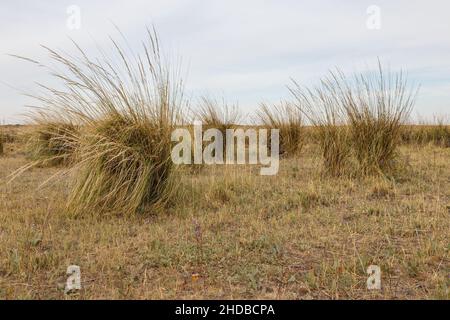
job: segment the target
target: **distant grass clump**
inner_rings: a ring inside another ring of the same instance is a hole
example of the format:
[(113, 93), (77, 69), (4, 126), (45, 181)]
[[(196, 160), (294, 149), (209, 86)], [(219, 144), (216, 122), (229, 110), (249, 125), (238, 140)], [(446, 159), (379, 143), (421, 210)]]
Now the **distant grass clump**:
[(297, 85), (291, 91), (297, 99), (299, 108), (305, 112), (322, 133), (321, 144), (324, 151), (325, 166), (332, 174), (338, 174), (345, 170), (345, 162), (351, 164), (350, 159), (355, 160), (357, 165), (356, 172), (363, 175), (387, 175), (395, 169), (397, 158), (397, 148), (400, 142), (402, 127), (408, 119), (415, 101), (416, 91), (408, 86), (407, 78), (401, 72), (394, 74), (389, 72), (385, 73), (379, 62), (377, 72), (356, 74), (351, 78), (347, 78), (341, 71), (333, 72), (314, 90), (303, 89)]
[(429, 140), (433, 142), (435, 145), (447, 148), (450, 148), (450, 126), (446, 125), (442, 122), (441, 122), (436, 125), (429, 128), (429, 133), (428, 135), (430, 136)]
[(226, 157), (226, 129), (237, 129), (242, 118), (242, 115), (239, 110), (237, 105), (233, 104), (228, 104), (225, 100), (219, 101), (209, 97), (202, 97), (198, 109), (194, 113), (195, 118), (201, 121), (203, 133), (209, 129), (217, 129), (222, 133), (223, 139), (223, 156)]
[(36, 129), (32, 133), (27, 145), (29, 158), (34, 161), (36, 165), (43, 166), (67, 165), (73, 162), (75, 158), (75, 153), (77, 146), (78, 136), (80, 132), (80, 128), (73, 124), (54, 121), (38, 121)]
[[(91, 58), (77, 45), (80, 57), (72, 57), (47, 48), (52, 59), (58, 63), (61, 71), (54, 75), (62, 81), (66, 90), (57, 90), (49, 89), (49, 94), (43, 97), (36, 97), (44, 104), (40, 109), (54, 117), (69, 119), (83, 127), (83, 134), (77, 135), (76, 144), (77, 160), (71, 168), (73, 175), (73, 186), (69, 195), (68, 207), (73, 214), (108, 214), (131, 215), (149, 209), (156, 209), (166, 203), (172, 193), (173, 164), (171, 160), (171, 132), (178, 123), (180, 116), (180, 108), (183, 101), (183, 86), (178, 77), (178, 70), (171, 70), (168, 63), (162, 57), (157, 36), (155, 31), (147, 30), (148, 40), (143, 46), (143, 55), (136, 55), (132, 52), (125, 51), (115, 40), (111, 40), (113, 48), (108, 56), (101, 50), (99, 58)], [(64, 135), (58, 133), (56, 139), (51, 137), (44, 141), (57, 142), (65, 147), (69, 142)]]
[(397, 148), (400, 142), (402, 127), (408, 119), (415, 101), (416, 91), (408, 87), (407, 80), (402, 72), (395, 74), (389, 72), (385, 73), (379, 63), (378, 72), (355, 76), (353, 83), (348, 83), (343, 75), (336, 79), (336, 85), (342, 88), (341, 95), (344, 100), (343, 106), (347, 115), (351, 131), (353, 151), (358, 162), (359, 168), (363, 174), (385, 174), (395, 169), (397, 157)]
[(201, 121), (203, 126), (205, 130), (210, 128), (214, 128), (219, 130), (225, 138), (227, 128), (228, 129), (235, 129), (241, 120), (242, 116), (238, 109), (237, 105), (229, 105), (226, 101), (222, 100), (221, 102), (215, 99), (208, 97), (202, 97), (198, 109), (195, 113), (196, 117)]
[(422, 121), (417, 125), (408, 125), (403, 128), (401, 135), (401, 139), (403, 143), (408, 144), (413, 144), (422, 145), (431, 143), (437, 146), (448, 148), (450, 147), (450, 125), (446, 124), (448, 122), (444, 116), (436, 117), (433, 121), (427, 121), (429, 122)]
[[(302, 121), (302, 114), (295, 106), (286, 102), (271, 107), (263, 103), (257, 113), (259, 119), (265, 127), (279, 130), (280, 138), (280, 154), (287, 155), (295, 155), (300, 152), (304, 144), (304, 133)], [(270, 140), (267, 144), (270, 145)]]
[(338, 96), (332, 89), (331, 79), (324, 79), (319, 86), (312, 89), (305, 88), (294, 82), (294, 87), (289, 89), (296, 99), (296, 105), (300, 111), (304, 113), (306, 117), (314, 127), (309, 131), (314, 131), (314, 137), (318, 144), (322, 153), (324, 173), (333, 176), (339, 176), (344, 174), (348, 166), (351, 151), (350, 144), (350, 130), (346, 123), (345, 114)]

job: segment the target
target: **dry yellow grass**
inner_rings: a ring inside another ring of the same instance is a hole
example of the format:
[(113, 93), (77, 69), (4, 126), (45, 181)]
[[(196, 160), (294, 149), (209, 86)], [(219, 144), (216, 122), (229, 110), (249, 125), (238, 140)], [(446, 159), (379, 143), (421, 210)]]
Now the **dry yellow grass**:
[[(83, 299), (244, 298), (306, 299), (407, 298), (449, 298), (450, 182), (450, 148), (404, 146), (399, 150), (410, 166), (393, 181), (377, 178), (354, 179), (325, 177), (320, 175), (320, 155), (315, 146), (307, 145), (299, 159), (282, 159), (279, 174), (275, 176), (259, 176), (257, 168), (250, 166), (207, 166), (200, 174), (192, 175), (188, 169), (182, 171), (178, 198), (165, 211), (127, 217), (111, 216), (107, 217), (95, 216), (72, 217), (64, 211), (69, 177), (62, 177), (51, 184), (38, 189), (41, 183), (56, 172), (56, 168), (35, 168), (17, 178), (12, 184), (0, 186), (0, 299), (26, 298), (37, 299)], [(19, 143), (6, 143), (4, 156), (0, 158), (0, 178), (3, 182), (7, 176), (26, 162)], [(82, 291), (66, 297), (62, 289), (66, 278), (65, 271), (70, 263), (81, 266)], [(382, 272), (382, 290), (373, 292), (366, 289), (366, 267), (371, 264), (380, 265)], [(192, 273), (199, 273), (198, 279)]]

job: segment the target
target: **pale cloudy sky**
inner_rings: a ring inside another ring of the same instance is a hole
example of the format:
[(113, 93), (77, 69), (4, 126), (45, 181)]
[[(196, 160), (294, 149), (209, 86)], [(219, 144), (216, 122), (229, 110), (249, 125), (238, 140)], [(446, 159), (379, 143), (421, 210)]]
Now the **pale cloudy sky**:
[[(36, 82), (53, 83), (43, 70), (6, 55), (19, 54), (46, 62), (46, 55), (40, 44), (70, 52), (73, 48), (68, 37), (72, 38), (89, 51), (96, 43), (103, 45), (107, 35), (115, 35), (113, 21), (129, 39), (130, 43), (137, 46), (144, 37), (146, 26), (155, 25), (165, 49), (183, 57), (187, 73), (187, 94), (194, 99), (203, 94), (224, 97), (231, 102), (238, 101), (243, 112), (252, 112), (261, 101), (274, 102), (290, 97), (286, 86), (292, 78), (305, 85), (315, 84), (329, 69), (338, 66), (349, 73), (375, 65), (378, 57), (394, 70), (402, 68), (408, 71), (410, 79), (422, 86), (415, 111), (424, 117), (430, 117), (435, 114), (450, 114), (450, 0), (378, 0), (350, 0), (346, 1), (326, 0), (307, 1), (295, 0), (275, 0), (271, 1), (251, 0), (129, 0), (89, 1), (85, 0), (49, 1), (1, 0), (0, 5), (0, 122), (21, 122), (20, 114), (26, 111), (24, 105), (32, 102), (14, 88), (33, 93), (37, 90)], [(366, 24), (368, 17), (367, 8), (372, 5), (379, 6), (381, 15), (381, 29), (369, 30)], [(71, 30), (66, 26), (68, 17), (67, 8), (73, 4), (80, 8), (81, 29)]]

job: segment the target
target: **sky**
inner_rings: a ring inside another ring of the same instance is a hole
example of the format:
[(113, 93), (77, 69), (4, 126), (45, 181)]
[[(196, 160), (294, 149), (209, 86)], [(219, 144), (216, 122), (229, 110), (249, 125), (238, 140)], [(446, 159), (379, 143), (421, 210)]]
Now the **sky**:
[(60, 1), (33, 1), (17, 0), (0, 2), (0, 123), (21, 123), (27, 106), (35, 102), (21, 93), (38, 93), (37, 82), (53, 85), (54, 81), (45, 70), (10, 56), (14, 54), (28, 57), (47, 63), (48, 57), (40, 45), (75, 53), (71, 38), (87, 51), (94, 53), (96, 46), (107, 47), (106, 37), (117, 35), (114, 25), (118, 26), (136, 52), (145, 35), (147, 26), (155, 26), (165, 51), (182, 58), (185, 74), (186, 94), (193, 103), (202, 95), (224, 98), (231, 103), (237, 103), (244, 114), (251, 114), (261, 102), (276, 103), (291, 96), (287, 87), (293, 79), (300, 84), (308, 86), (316, 84), (331, 69), (338, 67), (347, 73), (362, 71), (375, 66), (378, 58), (394, 71), (402, 69), (407, 71), (410, 81), (421, 86), (413, 114), (417, 118), (429, 119), (438, 115), (450, 116), (450, 0), (395, 0), (357, 0), (340, 1), (330, 0), (303, 1), (299, 0), (258, 1), (254, 0), (162, 0), (92, 1), (82, 0)]

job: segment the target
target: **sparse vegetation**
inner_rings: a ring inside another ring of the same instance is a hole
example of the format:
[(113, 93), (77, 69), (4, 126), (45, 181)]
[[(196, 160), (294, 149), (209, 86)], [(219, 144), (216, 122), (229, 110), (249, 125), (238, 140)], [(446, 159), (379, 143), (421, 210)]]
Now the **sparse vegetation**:
[[(345, 298), (449, 298), (448, 257), (450, 149), (431, 145), (418, 148), (398, 144), (406, 131), (402, 129), (414, 102), (414, 92), (409, 90), (403, 75), (385, 75), (381, 68), (376, 75), (361, 74), (350, 80), (342, 72), (333, 73), (311, 90), (294, 83), (291, 89), (296, 104), (287, 103), (272, 107), (263, 104), (257, 115), (265, 127), (280, 129), (282, 158), (277, 176), (259, 176), (251, 165), (204, 166), (193, 175), (187, 170), (178, 170), (171, 160), (171, 133), (176, 127), (192, 125), (182, 118), (183, 87), (178, 75), (162, 57), (156, 32), (149, 30), (143, 56), (128, 53), (113, 39), (112, 57), (91, 58), (77, 46), (80, 56), (76, 58), (47, 49), (62, 71), (53, 74), (64, 83), (64, 89), (50, 89), (47, 96), (37, 97), (43, 105), (30, 143), (33, 162), (28, 164), (18, 146), (0, 160), (0, 180), (15, 177), (13, 183), (0, 183), (0, 299), (21, 298), (76, 298), (89, 299), (122, 298), (274, 298), (278, 299)], [(206, 128), (217, 128), (223, 133), (238, 126), (241, 118), (238, 108), (204, 97), (196, 115)], [(81, 267), (83, 285), (79, 292), (65, 295), (63, 291), (67, 266), (75, 263)], [(366, 289), (367, 267), (374, 263), (382, 268), (382, 290), (370, 291)], [(386, 179), (400, 154), (408, 156), (412, 169), (396, 172), (398, 179)], [(447, 140), (447, 126), (429, 128), (432, 142)], [(71, 173), (43, 187), (42, 183), (62, 172)], [(35, 164), (65, 164), (67, 168), (42, 166)], [(22, 139), (7, 142), (19, 146)], [(305, 127), (303, 115), (312, 126)]]
[[(413, 170), (396, 180), (374, 177), (357, 179), (324, 177), (319, 171), (320, 149), (308, 143), (302, 153), (302, 161), (292, 158), (281, 159), (279, 175), (271, 177), (255, 175), (253, 166), (206, 166), (200, 174), (193, 176), (187, 172), (180, 172), (176, 179), (182, 192), (162, 214), (156, 214), (102, 217), (87, 215), (78, 218), (68, 217), (65, 204), (69, 179), (58, 179), (44, 188), (37, 188), (43, 181), (57, 172), (58, 168), (48, 167), (36, 168), (19, 177), (10, 185), (0, 184), (0, 299), (48, 299), (170, 299), (232, 299), (339, 299), (450, 299), (448, 272), (449, 206), (450, 149), (430, 145), (420, 148), (402, 145), (399, 152), (409, 156)], [(67, 267), (70, 263), (80, 265), (82, 274), (82, 290), (67, 297), (63, 292)], [(4, 179), (26, 161), (19, 151), (0, 158), (0, 179)], [(382, 268), (382, 290), (366, 290), (367, 267), (373, 263)]]

